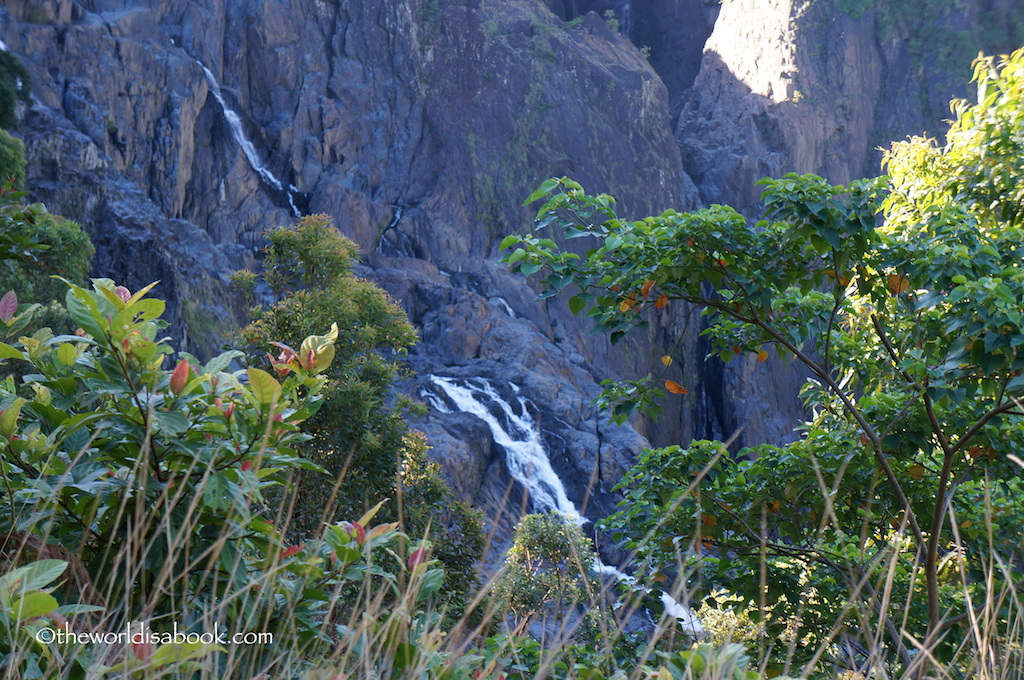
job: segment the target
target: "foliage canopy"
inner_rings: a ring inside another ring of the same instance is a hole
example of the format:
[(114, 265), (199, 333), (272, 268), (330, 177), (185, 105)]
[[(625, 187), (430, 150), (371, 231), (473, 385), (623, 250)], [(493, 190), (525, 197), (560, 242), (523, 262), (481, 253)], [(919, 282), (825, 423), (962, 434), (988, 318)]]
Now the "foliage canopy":
[(483, 550), (484, 539), (480, 517), (456, 499), (439, 474), (439, 467), (427, 458), (424, 438), (410, 430), (404, 416), (413, 405), (405, 398), (391, 396), (395, 381), (404, 374), (400, 358), (416, 340), (416, 333), (402, 309), (374, 284), (354, 275), (353, 267), (358, 253), (354, 243), (339, 233), (325, 214), (303, 217), (295, 227), (280, 228), (268, 233), (264, 277), (276, 301), (271, 307), (253, 309), (253, 322), (241, 332), (242, 343), (253, 349), (274, 341), (281, 353), (267, 356), (278, 375), (287, 375), (293, 355), (302, 361), (302, 350), (292, 350), (298, 340), (321, 326), (335, 324), (339, 332), (327, 378), (324, 405), (303, 428), (313, 436), (303, 447), (303, 454), (323, 468), (326, 474), (306, 473), (300, 480), (295, 515), (296, 535), (316, 534), (319, 524), (358, 516), (382, 499), (390, 499), (381, 510), (381, 517), (405, 521), (404, 527), (411, 535), (424, 536), (429, 527), (434, 535), (434, 553), (450, 571), (453, 601), (462, 606), (476, 580), (475, 565)]
[[(568, 303), (618, 340), (654, 315), (677, 312), (681, 302), (697, 306), (707, 318), (712, 350), (726, 360), (743, 355), (765, 361), (770, 349), (803, 365), (812, 376), (802, 394), (813, 416), (792, 445), (753, 447), (728, 456), (720, 443), (706, 442), (646, 452), (622, 485), (627, 499), (620, 514), (608, 521), (656, 572), (695, 562), (705, 588), (730, 587), (758, 607), (771, 635), (789, 634), (809, 652), (826, 636), (850, 635), (869, 642), (881, 630), (896, 664), (914, 665), (916, 653), (893, 623), (895, 601), (912, 640), (947, 658), (955, 652), (965, 621), (980, 614), (970, 603), (985, 585), (979, 582), (983, 564), (1000, 560), (1021, 568), (1019, 529), (1024, 518), (1020, 452), (1024, 447), (1024, 193), (1024, 55), (1024, 50), (1002, 60), (981, 59), (975, 68), (979, 102), (954, 102), (956, 118), (944, 146), (920, 137), (893, 145), (884, 158), (890, 177), (832, 186), (819, 177), (790, 175), (763, 181), (764, 219), (754, 223), (725, 205), (629, 221), (617, 215), (610, 195), (589, 196), (572, 179), (548, 179), (528, 201), (546, 199), (537, 216), (537, 228), (557, 227), (566, 239), (586, 237), (597, 245), (582, 255), (532, 235), (506, 238), (507, 261), (525, 275), (544, 270), (545, 295), (579, 289)], [(607, 391), (621, 419), (665, 396), (659, 386), (641, 382)], [(1012, 569), (1005, 572), (1006, 587), (1016, 588)]]

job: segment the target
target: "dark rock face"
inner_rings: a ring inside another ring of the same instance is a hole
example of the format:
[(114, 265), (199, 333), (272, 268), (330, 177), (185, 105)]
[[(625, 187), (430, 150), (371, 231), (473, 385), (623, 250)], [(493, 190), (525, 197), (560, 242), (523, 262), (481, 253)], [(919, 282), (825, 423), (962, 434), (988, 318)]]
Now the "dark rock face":
[[(32, 70), (38, 103), (27, 112), (24, 129), (34, 197), (89, 228), (98, 247), (96, 273), (136, 287), (160, 278), (174, 330), (189, 351), (210, 352), (217, 332), (239, 312), (225, 279), (233, 269), (256, 266), (263, 231), (292, 220), (295, 210), (327, 213), (365, 252), (365, 273), (402, 301), (422, 335), (411, 362), (421, 374), (409, 391), (430, 390), (428, 374), (483, 378), (520, 387), (535, 410), (556, 467), (578, 505), (591, 485), (598, 490), (587, 511), (594, 518), (609, 510), (612, 487), (645, 441), (633, 428), (614, 428), (589, 406), (598, 379), (644, 376), (666, 346), (679, 346), (677, 362), (693, 396), (670, 404), (659, 423), (637, 423), (641, 433), (662, 444), (707, 436), (728, 437), (741, 425), (745, 443), (785, 439), (800, 415), (795, 395), (801, 376), (777, 366), (738, 361), (727, 367), (704, 361), (697, 317), (670, 306), (658, 314), (650, 331), (614, 348), (556, 301), (538, 305), (528, 284), (496, 263), (501, 237), (530, 229), (532, 210), (519, 204), (542, 179), (570, 174), (589, 190), (614, 193), (621, 212), (633, 217), (721, 201), (749, 211), (757, 205), (756, 178), (796, 169), (844, 182), (874, 169), (872, 148), (890, 138), (937, 127), (953, 84), (966, 81), (966, 66), (935, 68), (942, 41), (925, 42), (892, 3), (869, 3), (857, 17), (842, 12), (843, 0), (798, 3), (791, 0), (413, 0), (207, 0), (7, 0), (0, 12), (0, 37)], [(460, 495), (495, 512), (510, 488), (511, 508), (523, 506), (490, 433), (477, 418), (435, 410), (422, 425)], [(1020, 0), (971, 0), (939, 11), (927, 25), (978, 36), (989, 25), (987, 49), (1012, 48)], [(505, 532), (519, 509), (495, 519)], [(601, 15), (613, 11), (619, 31)], [(649, 63), (635, 45), (650, 46)]]
[[(203, 350), (195, 320), (232, 318), (224, 277), (233, 269), (252, 265), (263, 230), (293, 219), (287, 196), (310, 212), (326, 212), (365, 252), (366, 273), (403, 302), (423, 336), (411, 362), (421, 375), (411, 392), (424, 388), (427, 374), (480, 376), (521, 387), (548, 436), (556, 466), (566, 479), (595, 479), (604, 499), (589, 503), (595, 517), (612, 507), (608, 493), (645, 442), (632, 428), (614, 428), (590, 406), (598, 378), (640, 371), (650, 351), (614, 351), (557, 303), (539, 307), (527, 283), (496, 264), (498, 241), (508, 233), (528, 228), (532, 211), (520, 202), (545, 177), (570, 173), (593, 191), (614, 191), (629, 214), (642, 215), (694, 202), (672, 135), (665, 86), (634, 46), (595, 16), (570, 29), (539, 0), (509, 0), (499, 3), (299, 0), (256, 2), (164, 0), (53, 0), (42, 17), (35, 5), (11, 3), (0, 15), (1, 36), (34, 73), (37, 99), (23, 132), (31, 153), (30, 187), (51, 209), (79, 220), (91, 230), (99, 250), (95, 272), (134, 285), (160, 278), (162, 295), (171, 298), (172, 322), (190, 350)], [(496, 510), (510, 481), (490, 434), (468, 415), (435, 413), (422, 426), (462, 497)], [(248, 155), (240, 145), (223, 108), (234, 110), (253, 148)], [(575, 482), (569, 492), (582, 505), (588, 484)], [(519, 508), (497, 523), (507, 533)]]

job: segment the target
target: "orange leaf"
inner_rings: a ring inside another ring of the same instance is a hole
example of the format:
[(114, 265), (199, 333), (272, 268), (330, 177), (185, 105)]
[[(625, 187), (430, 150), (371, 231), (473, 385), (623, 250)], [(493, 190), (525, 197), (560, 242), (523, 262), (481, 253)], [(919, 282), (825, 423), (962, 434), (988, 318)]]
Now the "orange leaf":
[(888, 287), (892, 295), (895, 296), (907, 292), (910, 288), (908, 277), (897, 274), (889, 274), (887, 277), (887, 281)]
[(717, 521), (716, 517), (712, 515), (706, 514), (702, 514), (701, 519), (702, 524), (706, 527), (712, 527), (716, 525)]
[(646, 299), (650, 293), (651, 290), (655, 283), (655, 280), (647, 280), (643, 285), (641, 291), (644, 298)]
[(637, 304), (637, 300), (630, 298), (626, 298), (620, 302), (619, 308), (621, 312), (625, 312), (631, 309)]
[(742, 347), (739, 345), (735, 345), (732, 347), (733, 353), (739, 355), (742, 351)]
[(661, 294), (657, 299), (655, 305), (657, 309), (663, 309), (668, 303), (668, 298), (665, 294)]
[(688, 394), (688, 390), (684, 387), (678, 383), (672, 380), (665, 380), (664, 383), (667, 390), (673, 394), (684, 395)]
[(776, 513), (780, 510), (781, 506), (781, 501), (777, 500), (771, 500), (766, 504), (766, 508), (768, 513)]
[(911, 466), (908, 471), (911, 477), (916, 481), (920, 481), (923, 477), (925, 473), (925, 469), (921, 464), (916, 464)]
[(757, 351), (757, 355), (759, 363), (764, 363), (768, 357), (768, 353), (764, 350), (760, 349)]

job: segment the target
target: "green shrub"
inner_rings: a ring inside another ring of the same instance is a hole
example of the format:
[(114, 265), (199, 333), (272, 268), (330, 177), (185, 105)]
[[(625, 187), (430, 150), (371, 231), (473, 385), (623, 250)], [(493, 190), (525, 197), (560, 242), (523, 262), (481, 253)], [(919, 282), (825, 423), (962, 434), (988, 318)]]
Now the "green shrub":
[(12, 136), (5, 130), (0, 129), (0, 182), (6, 182), (10, 181), (13, 187), (20, 189), (24, 187), (25, 173), (25, 147), (22, 141)]
[[(462, 607), (476, 583), (475, 565), (483, 551), (482, 518), (456, 499), (433, 466), (426, 462), (423, 438), (410, 431), (404, 416), (413, 405), (405, 398), (391, 396), (395, 381), (405, 373), (399, 359), (416, 340), (416, 332), (399, 306), (375, 285), (352, 274), (357, 252), (355, 244), (337, 231), (325, 215), (304, 216), (294, 228), (280, 228), (269, 233), (264, 278), (279, 299), (272, 307), (253, 309), (253, 322), (241, 332), (241, 343), (252, 349), (277, 340), (280, 353), (270, 364), (281, 374), (288, 373), (279, 362), (293, 351), (288, 345), (321, 326), (335, 324), (340, 329), (334, 360), (327, 374), (324, 406), (303, 428), (313, 436), (302, 448), (303, 455), (321, 466), (326, 473), (306, 473), (298, 481), (299, 492), (294, 509), (294, 535), (313, 535), (323, 523), (359, 515), (382, 498), (390, 499), (381, 512), (383, 517), (402, 521), (405, 532), (420, 537), (431, 527), (435, 553), (454, 577), (448, 590), (454, 608)], [(254, 277), (240, 273), (235, 279), (251, 288)], [(399, 498), (408, 498), (399, 516)]]
[(42, 248), (34, 261), (9, 262), (7, 267), (0, 267), (0, 290), (15, 290), (22, 299), (44, 303), (62, 300), (67, 287), (57, 277), (62, 277), (77, 283), (84, 281), (90, 270), (92, 256), (95, 251), (89, 236), (77, 223), (46, 211), (41, 204), (34, 204), (25, 211), (26, 219), (5, 223), (1, 215), (0, 222), (12, 236), (23, 237)]
[[(396, 522), (371, 525), (380, 504), (357, 520), (333, 524), (301, 544), (289, 545), (283, 512), (268, 502), (268, 490), (286, 485), (293, 470), (317, 468), (297, 455), (296, 446), (309, 438), (298, 427), (319, 409), (339, 330), (305, 339), (287, 361), (287, 375), (281, 380), (257, 368), (233, 369), (243, 355), (231, 350), (203, 364), (187, 354), (165, 369), (172, 348), (161, 337), (164, 302), (98, 278), (90, 290), (71, 285), (65, 300), (80, 335), (55, 336), (47, 329), (21, 336), (39, 305), (19, 305), (11, 292), (0, 303), (0, 367), (28, 366), (20, 385), (11, 375), (0, 381), (0, 536), (15, 561), (58, 550), (83, 578), (73, 581), (74, 600), (100, 604), (105, 611), (86, 625), (103, 630), (119, 630), (132, 620), (199, 631), (213, 622), (229, 623), (236, 632), (271, 632), (281, 647), (189, 648), (187, 660), (214, 677), (252, 677), (271, 667), (299, 677), (342, 638), (348, 645), (339, 662), (360, 666), (359, 649), (374, 649), (373, 664), (381, 668), (440, 661), (421, 649), (419, 637), (437, 630), (433, 600), (445, 577), (427, 551), (400, 533)], [(171, 651), (134, 650), (112, 667), (103, 650), (85, 649), (79, 657), (93, 675), (163, 673)], [(36, 663), (31, 642), (22, 640), (0, 666), (9, 677), (21, 663)], [(34, 595), (39, 615), (49, 614), (50, 596)], [(74, 664), (61, 666), (51, 677), (75, 677)]]
[(570, 618), (582, 605), (591, 605), (596, 614), (600, 611), (599, 600), (600, 580), (595, 578), (594, 570), (597, 559), (593, 545), (574, 520), (557, 512), (525, 515), (515, 526), (512, 546), (506, 556), (503, 574), (494, 586), (494, 595), (503, 610), (511, 617), (514, 631), (521, 634), (533, 620), (540, 624), (546, 638), (550, 624), (555, 624), (554, 639), (558, 644), (565, 643), (576, 631), (566, 627)]

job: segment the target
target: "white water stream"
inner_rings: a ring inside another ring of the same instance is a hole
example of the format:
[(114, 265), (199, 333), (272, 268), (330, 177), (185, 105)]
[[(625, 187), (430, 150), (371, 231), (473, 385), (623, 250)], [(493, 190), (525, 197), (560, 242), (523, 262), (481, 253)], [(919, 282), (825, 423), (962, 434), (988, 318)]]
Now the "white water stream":
[[(492, 384), (484, 378), (460, 379), (429, 375), (430, 380), (439, 387), (458, 410), (477, 416), (487, 424), (496, 443), (506, 450), (508, 471), (527, 490), (536, 512), (557, 511), (581, 524), (587, 521), (580, 514), (574, 503), (567, 497), (563, 483), (552, 467), (538, 428), (527, 407), (527, 400), (519, 394), (519, 387), (510, 383), (516, 405), (512, 405), (502, 398)], [(664, 606), (667, 615), (675, 617), (683, 629), (692, 635), (701, 635), (705, 630), (690, 608), (674, 599), (669, 593), (662, 591), (659, 597)], [(633, 578), (614, 566), (603, 564), (599, 559), (595, 570), (648, 593), (653, 591), (642, 586)], [(424, 395), (437, 410), (448, 413), (452, 412), (437, 396), (424, 391)]]
[(542, 512), (556, 510), (580, 524), (584, 521), (574, 504), (568, 499), (562, 482), (552, 467), (538, 430), (526, 406), (526, 399), (517, 396), (517, 409), (503, 399), (489, 382), (481, 378), (461, 381), (431, 375), (429, 379), (442, 389), (458, 410), (477, 416), (488, 425), (495, 442), (504, 448), (507, 454), (507, 466), (512, 477), (527, 489), (535, 510)]
[(278, 191), (284, 193), (295, 217), (300, 217), (301, 213), (294, 202), (294, 194), (298, 189), (293, 185), (289, 185), (287, 189), (262, 161), (255, 147), (245, 134), (240, 116), (228, 106), (222, 94), (221, 87), (212, 72), (201, 61), (195, 60), (203, 71), (207, 80), (210, 90), (221, 107), (235, 140), (241, 148), (253, 169), (265, 182)]

